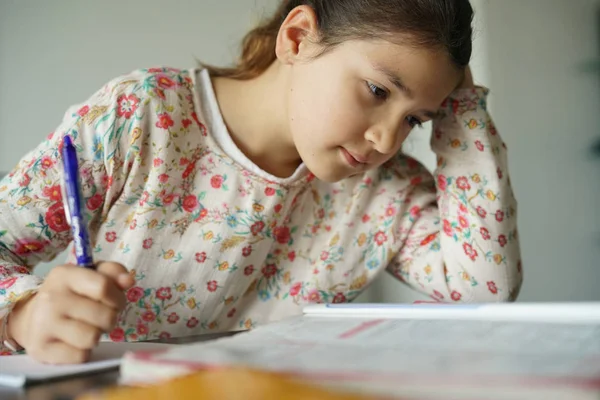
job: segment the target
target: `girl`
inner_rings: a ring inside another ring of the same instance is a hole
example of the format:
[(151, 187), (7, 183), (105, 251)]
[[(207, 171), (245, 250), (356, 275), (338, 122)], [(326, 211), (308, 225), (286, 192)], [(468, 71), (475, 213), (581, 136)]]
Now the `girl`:
[[(271, 20), (247, 34), (239, 63), (231, 69), (205, 67), (184, 71), (168, 68), (143, 69), (111, 81), (87, 101), (69, 110), (59, 128), (0, 182), (0, 306), (6, 354), (25, 348), (36, 360), (54, 363), (83, 362), (104, 331), (115, 341), (134, 341), (249, 328), (301, 312), (303, 304), (351, 301), (386, 269), (395, 277), (439, 302), (478, 302), (515, 300), (522, 280), (515, 217), (516, 205), (507, 174), (506, 149), (486, 110), (487, 89), (474, 86), (468, 66), (471, 53), (472, 9), (467, 0), (284, 0)], [(43, 282), (29, 273), (31, 268), (63, 251), (72, 240), (62, 204), (60, 151), (64, 135), (70, 135), (78, 150), (82, 185), (96, 260), (107, 260), (95, 272), (68, 264), (53, 269)], [(399, 151), (411, 129), (433, 119), (432, 147), (440, 160), (433, 175), (417, 162)]]

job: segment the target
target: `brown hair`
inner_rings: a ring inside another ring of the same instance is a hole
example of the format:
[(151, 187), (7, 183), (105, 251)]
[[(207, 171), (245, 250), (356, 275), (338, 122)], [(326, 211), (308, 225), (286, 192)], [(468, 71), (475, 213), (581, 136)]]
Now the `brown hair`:
[(310, 6), (316, 13), (320, 36), (318, 42), (327, 52), (347, 40), (364, 39), (377, 39), (394, 40), (393, 35), (402, 35), (403, 43), (418, 47), (445, 50), (458, 68), (463, 68), (468, 65), (472, 50), (472, 26), (473, 10), (468, 0), (283, 0), (272, 17), (249, 32), (243, 40), (241, 55), (236, 65), (230, 68), (221, 68), (206, 66), (210, 70), (212, 75), (237, 79), (251, 79), (263, 73), (276, 59), (275, 48), (278, 32), (287, 15), (295, 8), (302, 5)]

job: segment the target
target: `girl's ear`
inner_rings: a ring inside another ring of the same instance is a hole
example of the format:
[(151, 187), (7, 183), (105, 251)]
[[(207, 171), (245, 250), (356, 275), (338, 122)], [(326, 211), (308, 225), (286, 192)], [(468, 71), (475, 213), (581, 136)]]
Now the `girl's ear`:
[(298, 61), (309, 59), (314, 53), (319, 34), (317, 15), (311, 7), (304, 5), (295, 8), (289, 13), (280, 28), (277, 36), (275, 53), (277, 57), (282, 63), (291, 65)]

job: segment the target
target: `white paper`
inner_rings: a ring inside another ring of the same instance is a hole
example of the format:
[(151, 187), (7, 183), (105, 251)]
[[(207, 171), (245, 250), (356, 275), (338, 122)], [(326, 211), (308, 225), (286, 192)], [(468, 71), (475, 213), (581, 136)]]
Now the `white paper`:
[[(600, 324), (566, 324), (481, 321), (423, 320), (303, 316), (260, 327), (248, 333), (212, 342), (175, 348), (155, 357), (156, 364), (183, 361), (189, 366), (195, 364), (200, 368), (209, 365), (237, 365), (291, 373), (329, 383), (336, 382), (343, 386), (350, 385), (387, 394), (425, 394), (431, 387), (447, 395), (454, 390), (462, 396), (470, 390), (493, 387), (516, 398), (523, 398), (544, 392), (545, 399), (562, 398), (578, 398), (584, 393), (600, 393)], [(474, 397), (482, 398), (482, 392), (474, 390)], [(499, 393), (497, 397), (486, 394), (485, 398), (502, 398)], [(411, 386), (415, 391), (407, 391)]]
[(0, 356), (0, 385), (14, 387), (19, 387), (24, 385), (29, 382), (41, 381), (105, 370), (118, 367), (120, 365), (122, 356), (129, 351), (137, 351), (156, 350), (166, 346), (165, 344), (147, 343), (119, 343), (101, 342), (93, 351), (90, 361), (84, 364), (72, 365), (50, 365), (38, 363), (26, 355), (4, 356)]

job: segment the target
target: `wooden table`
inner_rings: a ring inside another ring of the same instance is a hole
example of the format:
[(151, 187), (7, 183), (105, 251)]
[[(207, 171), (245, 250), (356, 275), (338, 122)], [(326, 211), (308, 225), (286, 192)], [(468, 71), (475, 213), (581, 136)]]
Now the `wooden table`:
[[(71, 400), (84, 393), (92, 390), (104, 388), (111, 386), (116, 385), (119, 377), (119, 371), (115, 369), (89, 375), (60, 380), (52, 382), (42, 383), (19, 389), (9, 388), (0, 386), (0, 400)], [(239, 332), (227, 332), (229, 333), (211, 334), (165, 340), (154, 341), (156, 342), (176, 344), (181, 344), (213, 340), (222, 337), (231, 336)]]

